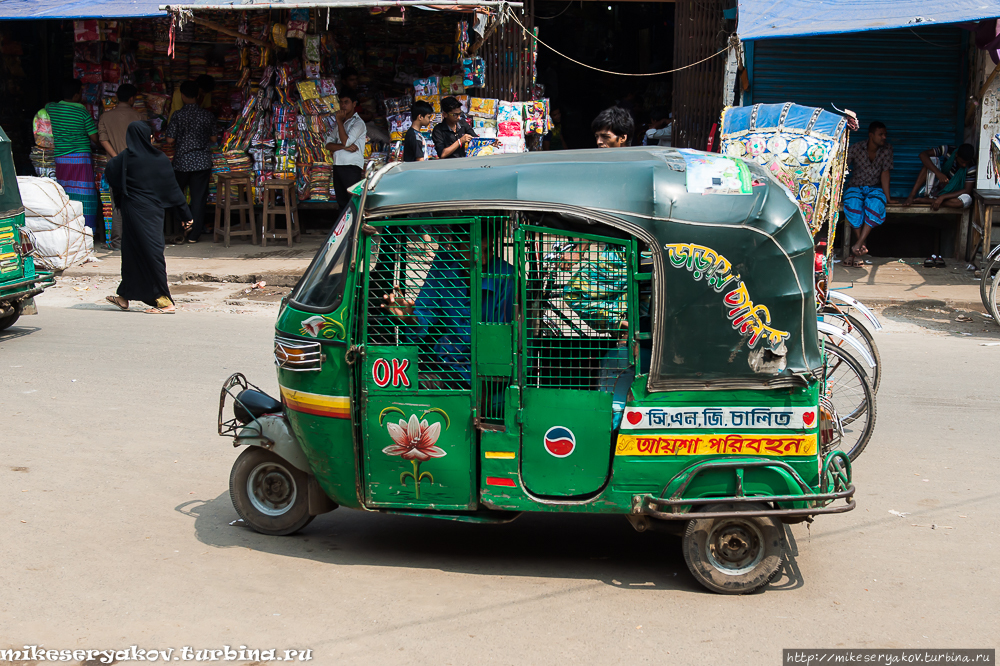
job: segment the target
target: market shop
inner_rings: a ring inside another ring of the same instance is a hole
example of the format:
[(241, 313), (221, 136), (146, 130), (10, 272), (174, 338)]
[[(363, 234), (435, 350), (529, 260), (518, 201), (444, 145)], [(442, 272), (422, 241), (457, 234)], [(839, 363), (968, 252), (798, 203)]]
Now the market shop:
[[(154, 132), (154, 143), (170, 155), (164, 133), (182, 82), (210, 76), (213, 85), (203, 103), (216, 117), (219, 145), (214, 150), (210, 202), (214, 200), (217, 175), (235, 171), (252, 173), (254, 196), (259, 205), (263, 183), (276, 178), (294, 181), (301, 209), (337, 207), (331, 183), (331, 158), (324, 145), (335, 128), (339, 92), (349, 87), (361, 96), (359, 112), (367, 127), (366, 168), (372, 168), (401, 157), (401, 138), (410, 125), (410, 107), (417, 99), (430, 103), (441, 123), (441, 99), (455, 96), (480, 138), (472, 151), (516, 153), (538, 148), (549, 125), (548, 102), (536, 80), (535, 51), (525, 33), (532, 19), (524, 7), (487, 2), (480, 5), (435, 5), (433, 10), (404, 2), (390, 8), (366, 7), (362, 1), (281, 8), (277, 5), (155, 7), (157, 15), (114, 19), (89, 18), (0, 24), (4, 53), (19, 51), (23, 78), (15, 81), (7, 58), (7, 89), (24, 98), (20, 104), (5, 106), (4, 128), (16, 125), (14, 150), (23, 154), (19, 170), (52, 176), (52, 149), (31, 135), (33, 114), (47, 102), (57, 100), (62, 79), (75, 78), (84, 82), (83, 102), (96, 120), (116, 104), (115, 92), (120, 84), (133, 83), (141, 92), (134, 107), (146, 116)], [(100, 183), (107, 156), (94, 153), (95, 182)], [(110, 225), (110, 193), (102, 191), (106, 225)], [(45, 51), (47, 62), (28, 63), (30, 53)], [(518, 21), (498, 20), (503, 12), (516, 12)], [(24, 85), (30, 79), (46, 81), (41, 87)]]
[(806, 2), (790, 1), (779, 6), (756, 0), (740, 3), (738, 33), (742, 41), (745, 76), (729, 78), (724, 95), (745, 104), (791, 102), (828, 109), (849, 109), (856, 113), (862, 127), (850, 142), (865, 141), (867, 124), (878, 120), (886, 125), (895, 163), (891, 175), (887, 228), (898, 222), (906, 224), (905, 233), (876, 233), (868, 244), (875, 255), (916, 256), (934, 251), (957, 258), (973, 260), (977, 242), (969, 237), (969, 220), (980, 214), (975, 211), (950, 211), (903, 205), (921, 169), (920, 152), (932, 147), (970, 143), (978, 149), (978, 190), (995, 190), (988, 146), (1000, 126), (995, 120), (997, 80), (988, 78), (1000, 56), (995, 42), (992, 56), (984, 49), (997, 36), (996, 4), (966, 3), (938, 4), (879, 0), (832, 14), (815, 12)]

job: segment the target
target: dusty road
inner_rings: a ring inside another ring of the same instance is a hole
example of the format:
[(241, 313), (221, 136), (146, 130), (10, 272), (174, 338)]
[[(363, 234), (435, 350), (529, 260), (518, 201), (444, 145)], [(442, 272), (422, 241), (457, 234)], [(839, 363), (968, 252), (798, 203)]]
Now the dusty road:
[(636, 534), (623, 518), (527, 516), (505, 526), (480, 526), (339, 510), (320, 517), (297, 536), (272, 539), (235, 524), (227, 477), (237, 452), (214, 432), (220, 383), (237, 369), (269, 391), (277, 388), (270, 356), (273, 314), (265, 307), (234, 315), (221, 307), (164, 317), (115, 312), (94, 303), (105, 293), (63, 291), (40, 298), (41, 313), (0, 334), (0, 648), (39, 644), (52, 649), (209, 648), (311, 649), (316, 664), (500, 664), (725, 663), (778, 665), (783, 647), (998, 647), (1000, 576), (995, 557), (1000, 530), (1000, 392), (1000, 346), (981, 346), (998, 338), (979, 322), (964, 336), (943, 317), (939, 330), (893, 321), (878, 339), (885, 366), (874, 439), (857, 464), (858, 510), (792, 527), (793, 562), (765, 593), (744, 597), (718, 597), (699, 588), (686, 570), (676, 538), (661, 534)]

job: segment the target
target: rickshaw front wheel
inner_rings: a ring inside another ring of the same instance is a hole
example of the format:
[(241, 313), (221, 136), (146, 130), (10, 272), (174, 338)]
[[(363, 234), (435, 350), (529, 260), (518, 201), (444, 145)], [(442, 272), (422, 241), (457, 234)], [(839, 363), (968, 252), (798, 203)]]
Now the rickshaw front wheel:
[[(683, 554), (689, 570), (701, 584), (710, 590), (724, 594), (747, 594), (762, 588), (776, 576), (782, 567), (787, 545), (782, 525), (775, 518), (734, 516), (719, 518), (696, 518), (689, 521), (682, 542)], [(704, 506), (703, 512), (739, 512), (767, 510), (763, 504), (750, 503), (744, 504), (722, 503)]]
[(308, 497), (308, 475), (295, 467), (276, 454), (257, 446), (248, 446), (246, 450), (238, 457), (232, 469), (230, 481), (230, 493), (234, 507), (241, 518), (256, 531), (267, 535), (280, 536), (293, 534), (306, 526), (314, 517), (309, 514)]

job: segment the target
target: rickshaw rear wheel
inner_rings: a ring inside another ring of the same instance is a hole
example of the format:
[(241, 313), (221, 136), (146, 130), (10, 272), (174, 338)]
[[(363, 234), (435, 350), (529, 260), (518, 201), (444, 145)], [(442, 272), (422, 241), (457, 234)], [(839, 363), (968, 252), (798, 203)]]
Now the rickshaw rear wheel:
[[(746, 594), (754, 592), (768, 584), (778, 573), (782, 567), (787, 546), (783, 527), (776, 519), (768, 517), (743, 517), (736, 515), (722, 518), (696, 518), (689, 521), (682, 542), (683, 555), (687, 566), (698, 582), (710, 590), (722, 594)], [(702, 512), (744, 512), (767, 510), (766, 505), (755, 503), (740, 504), (730, 503), (706, 505)]]
[(22, 310), (22, 303), (13, 304), (11, 312), (0, 318), (0, 331), (4, 330), (12, 326), (20, 317)]
[(308, 491), (308, 475), (295, 467), (276, 454), (257, 446), (249, 446), (235, 461), (230, 478), (230, 494), (235, 509), (244, 522), (256, 531), (266, 535), (279, 536), (290, 535), (304, 528), (314, 517), (309, 514)]

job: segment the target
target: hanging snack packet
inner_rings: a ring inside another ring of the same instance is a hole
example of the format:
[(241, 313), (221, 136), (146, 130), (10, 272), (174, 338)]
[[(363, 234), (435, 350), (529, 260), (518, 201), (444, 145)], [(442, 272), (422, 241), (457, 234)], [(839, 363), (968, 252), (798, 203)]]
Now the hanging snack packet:
[(272, 38), (274, 43), (280, 48), (288, 49), (288, 43), (286, 38), (287, 34), (287, 26), (280, 24), (275, 24), (272, 28)]
[(303, 39), (308, 28), (309, 22), (309, 9), (290, 9), (290, 19), (287, 25), (287, 37), (292, 38)]
[(474, 116), (486, 118), (494, 118), (497, 113), (497, 99), (470, 97), (469, 102), (469, 114)]
[(320, 35), (306, 35), (304, 39), (304, 56), (306, 61), (319, 63), (321, 59), (320, 52)]

